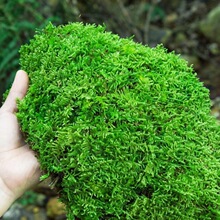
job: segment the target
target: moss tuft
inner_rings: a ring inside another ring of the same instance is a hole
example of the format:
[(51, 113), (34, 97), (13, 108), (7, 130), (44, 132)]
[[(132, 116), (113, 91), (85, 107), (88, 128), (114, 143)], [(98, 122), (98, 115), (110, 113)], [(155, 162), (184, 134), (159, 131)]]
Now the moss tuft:
[(122, 39), (117, 36), (106, 31), (102, 26), (86, 25), (79, 23), (71, 23), (67, 25), (55, 27), (50, 23), (44, 30), (37, 33), (29, 45), (22, 45), (20, 63), (22, 68), (28, 72), (30, 79), (30, 87), (25, 99), (20, 102), (18, 116), (23, 131), (27, 136), (27, 140), (33, 149), (37, 152), (42, 169), (49, 175), (60, 177), (57, 186), (60, 191), (61, 200), (66, 204), (68, 212), (68, 219), (96, 220), (100, 219), (144, 219), (203, 220), (220, 218), (220, 163), (219, 159), (220, 129), (216, 122), (210, 115), (210, 107), (209, 92), (197, 78), (192, 68), (188, 66), (186, 62), (173, 53), (169, 53), (160, 45), (155, 48), (151, 48), (135, 43), (130, 39)]

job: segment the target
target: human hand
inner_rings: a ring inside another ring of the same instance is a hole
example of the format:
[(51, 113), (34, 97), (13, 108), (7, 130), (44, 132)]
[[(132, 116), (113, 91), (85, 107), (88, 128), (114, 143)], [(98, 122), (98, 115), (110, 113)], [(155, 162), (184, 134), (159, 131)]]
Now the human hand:
[(39, 182), (40, 173), (39, 164), (33, 152), (25, 142), (19, 127), (18, 121), (15, 114), (17, 110), (16, 103), (16, 99), (22, 99), (25, 95), (27, 91), (28, 87), (28, 76), (24, 71), (20, 70), (17, 73), (11, 89), (7, 98), (4, 104), (0, 109), (0, 217), (5, 212), (16, 199), (22, 195), (25, 191), (33, 186)]

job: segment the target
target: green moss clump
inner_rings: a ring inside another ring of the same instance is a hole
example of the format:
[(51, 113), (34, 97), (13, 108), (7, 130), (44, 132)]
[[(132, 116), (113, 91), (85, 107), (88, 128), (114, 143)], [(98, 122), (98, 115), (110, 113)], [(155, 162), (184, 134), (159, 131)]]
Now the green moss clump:
[(110, 219), (135, 219), (142, 220), (151, 219), (195, 220), (220, 219), (220, 163), (219, 158), (220, 130), (215, 120), (210, 115), (210, 103), (208, 90), (200, 83), (192, 69), (186, 62), (173, 53), (169, 53), (161, 46), (151, 48), (135, 43), (130, 39), (121, 39), (116, 35), (106, 32), (102, 26), (86, 25), (79, 23), (72, 23), (67, 25), (55, 27), (51, 24), (37, 34), (30, 44), (22, 46), (20, 62), (22, 68), (28, 72), (30, 79), (30, 86), (26, 97), (18, 104), (19, 111), (17, 115), (20, 121), (22, 130), (27, 136), (27, 140), (33, 149), (37, 152), (42, 169), (50, 175), (60, 177), (57, 186), (60, 191), (60, 198), (66, 204), (68, 212), (68, 219), (83, 219), (87, 220)]

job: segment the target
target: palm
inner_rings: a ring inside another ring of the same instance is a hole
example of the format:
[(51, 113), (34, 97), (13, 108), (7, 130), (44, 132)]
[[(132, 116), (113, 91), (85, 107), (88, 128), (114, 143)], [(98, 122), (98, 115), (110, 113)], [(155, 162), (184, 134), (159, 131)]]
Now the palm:
[(38, 164), (36, 159), (33, 153), (24, 142), (21, 135), (18, 124), (17, 119), (15, 115), (11, 113), (4, 113), (0, 115), (0, 173), (0, 177), (9, 190), (12, 191), (16, 188), (16, 193), (19, 197), (25, 190), (25, 189), (29, 188), (36, 183), (36, 176), (38, 172)]

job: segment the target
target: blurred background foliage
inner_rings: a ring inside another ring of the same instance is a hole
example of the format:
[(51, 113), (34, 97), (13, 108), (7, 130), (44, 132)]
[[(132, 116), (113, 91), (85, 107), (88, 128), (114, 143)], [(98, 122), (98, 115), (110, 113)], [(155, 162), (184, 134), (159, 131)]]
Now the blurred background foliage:
[[(212, 111), (220, 119), (220, 46), (220, 4), (219, 0), (142, 0), (33, 0), (0, 0), (0, 106), (2, 102), (2, 95), (6, 89), (10, 87), (16, 72), (19, 68), (19, 49), (21, 45), (27, 43), (33, 36), (36, 31), (42, 28), (51, 21), (54, 25), (65, 24), (69, 22), (79, 21), (88, 23), (105, 24), (107, 30), (118, 34), (122, 37), (128, 37), (132, 36), (136, 42), (147, 44), (152, 47), (162, 42), (169, 51), (174, 50), (191, 64), (192, 64), (200, 79), (210, 91), (210, 97), (216, 102), (215, 106)], [(48, 188), (48, 183), (43, 183), (31, 192), (27, 192), (9, 211), (2, 219), (21, 219), (21, 216), (27, 216), (23, 219), (65, 219), (65, 213), (59, 203), (57, 203), (56, 194)], [(18, 217), (15, 216), (15, 210), (20, 210), (18, 215)]]

